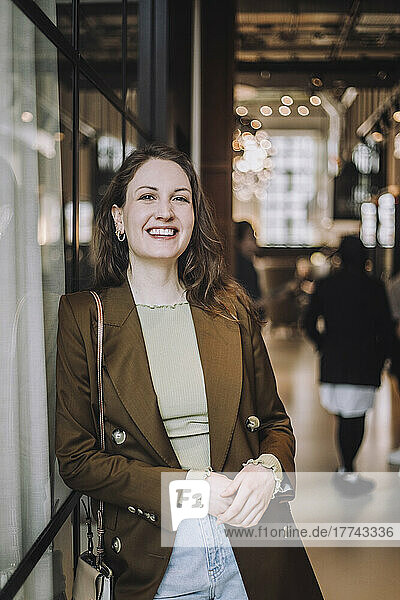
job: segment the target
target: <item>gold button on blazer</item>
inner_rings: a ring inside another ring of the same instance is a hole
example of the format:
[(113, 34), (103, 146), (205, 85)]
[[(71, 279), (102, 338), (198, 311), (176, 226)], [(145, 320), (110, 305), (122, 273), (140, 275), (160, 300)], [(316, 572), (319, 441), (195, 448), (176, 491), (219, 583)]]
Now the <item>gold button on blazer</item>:
[[(105, 540), (107, 561), (117, 577), (115, 600), (152, 600), (165, 572), (172, 549), (160, 545), (161, 503), (161, 472), (173, 473), (175, 479), (186, 477), (186, 471), (181, 469), (162, 422), (152, 381), (141, 326), (129, 284), (126, 278), (121, 286), (98, 290), (104, 309), (104, 363), (103, 382), (106, 423), (106, 453), (98, 450), (96, 349), (97, 339), (97, 313), (92, 295), (87, 291), (66, 294), (60, 298), (57, 362), (56, 450), (61, 475), (67, 485), (92, 497), (94, 505), (101, 499), (105, 502)], [(191, 308), (205, 381), (209, 417), (211, 464), (215, 471), (240, 471), (243, 460), (265, 453), (275, 454), (294, 489), (276, 497), (265, 513), (271, 515), (270, 523), (278, 519), (292, 522), (288, 500), (293, 498), (295, 486), (294, 461), (295, 443), (290, 420), (278, 395), (270, 361), (259, 329), (252, 325), (242, 304), (238, 300), (236, 309), (239, 323), (216, 317), (191, 304)], [(310, 600), (323, 598), (303, 547), (260, 547), (234, 547), (235, 556), (250, 600), (298, 599), (299, 595)], [(256, 415), (261, 425), (256, 431), (249, 431), (245, 424), (250, 415)], [(124, 443), (115, 443), (115, 431), (125, 432)], [(118, 537), (119, 552), (115, 552), (115, 541)]]

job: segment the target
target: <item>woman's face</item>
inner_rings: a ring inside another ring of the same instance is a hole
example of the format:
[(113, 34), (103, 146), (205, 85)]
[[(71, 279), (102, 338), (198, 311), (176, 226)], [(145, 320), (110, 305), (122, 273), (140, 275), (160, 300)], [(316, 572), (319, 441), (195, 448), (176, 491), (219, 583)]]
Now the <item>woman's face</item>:
[(121, 211), (115, 204), (112, 209), (114, 220), (119, 223), (121, 232), (125, 231), (130, 251), (133, 257), (171, 261), (176, 261), (189, 245), (194, 225), (194, 214), (191, 185), (186, 174), (180, 166), (173, 161), (157, 159), (148, 159), (137, 171), (127, 188), (126, 201)]

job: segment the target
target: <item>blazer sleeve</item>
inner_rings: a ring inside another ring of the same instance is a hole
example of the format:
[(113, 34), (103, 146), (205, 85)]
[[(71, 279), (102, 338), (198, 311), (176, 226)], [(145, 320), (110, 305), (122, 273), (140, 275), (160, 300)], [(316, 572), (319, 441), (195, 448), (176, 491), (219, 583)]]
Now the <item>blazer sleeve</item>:
[[(59, 463), (60, 475), (67, 485), (98, 500), (124, 507), (132, 506), (154, 515), (156, 525), (160, 525), (162, 511), (161, 502), (161, 474), (167, 472), (175, 479), (185, 479), (187, 470), (154, 466), (120, 455), (113, 455), (100, 451), (96, 427), (97, 412), (93, 409), (97, 396), (96, 372), (90, 377), (87, 354), (89, 341), (85, 341), (67, 296), (62, 296), (59, 305), (59, 320), (57, 342), (57, 363), (56, 370), (57, 392), (56, 419), (56, 453)], [(169, 508), (163, 507), (163, 515), (169, 516)]]
[(260, 327), (249, 319), (253, 350), (254, 364), (256, 413), (261, 422), (260, 433), (260, 454), (272, 454), (277, 457), (282, 467), (283, 473), (288, 477), (290, 484), (286, 493), (279, 493), (279, 500), (290, 500), (294, 498), (296, 484), (294, 459), (295, 453), (295, 439), (290, 419), (277, 392), (276, 382), (265, 343), (261, 333)]

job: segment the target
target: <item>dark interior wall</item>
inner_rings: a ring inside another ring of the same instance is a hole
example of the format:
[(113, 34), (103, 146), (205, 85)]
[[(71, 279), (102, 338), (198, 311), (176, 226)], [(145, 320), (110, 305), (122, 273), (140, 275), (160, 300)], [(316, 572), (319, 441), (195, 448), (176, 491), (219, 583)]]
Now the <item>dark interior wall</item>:
[(192, 29), (192, 2), (185, 0), (170, 0), (169, 5), (169, 80), (168, 99), (169, 111), (168, 120), (168, 143), (182, 151), (190, 155), (191, 141), (191, 91)]
[(225, 242), (227, 263), (231, 268), (233, 261), (232, 234), (232, 181), (231, 176), (232, 154), (231, 141), (234, 122), (233, 117), (234, 49), (234, 31), (236, 3), (232, 1), (224, 1), (203, 0), (201, 4), (202, 52), (202, 130), (201, 173), (203, 188), (215, 207), (219, 227)]

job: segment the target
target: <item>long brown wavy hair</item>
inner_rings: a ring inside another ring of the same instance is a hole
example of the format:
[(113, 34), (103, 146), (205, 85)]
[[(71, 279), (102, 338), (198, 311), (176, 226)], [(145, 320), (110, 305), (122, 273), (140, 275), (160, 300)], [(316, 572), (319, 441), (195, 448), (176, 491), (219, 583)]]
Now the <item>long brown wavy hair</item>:
[(127, 188), (137, 171), (149, 159), (159, 159), (172, 161), (178, 164), (186, 174), (191, 185), (194, 211), (194, 227), (189, 244), (178, 260), (178, 278), (186, 290), (186, 297), (189, 302), (215, 315), (219, 315), (231, 320), (237, 320), (235, 313), (235, 299), (239, 299), (255, 322), (261, 326), (261, 321), (252, 301), (242, 286), (229, 275), (225, 262), (223, 244), (217, 231), (214, 211), (203, 192), (196, 173), (190, 159), (182, 152), (162, 144), (153, 143), (133, 151), (125, 160), (113, 178), (99, 205), (96, 217), (92, 246), (92, 253), (94, 264), (94, 288), (119, 286), (124, 282), (129, 264), (129, 251), (127, 239), (120, 243), (115, 234), (115, 226), (111, 211), (113, 204), (121, 208), (125, 205)]

